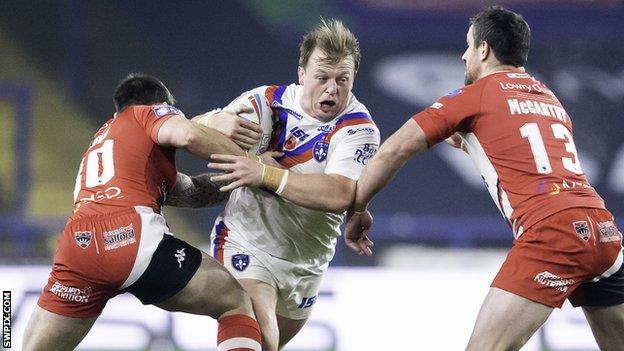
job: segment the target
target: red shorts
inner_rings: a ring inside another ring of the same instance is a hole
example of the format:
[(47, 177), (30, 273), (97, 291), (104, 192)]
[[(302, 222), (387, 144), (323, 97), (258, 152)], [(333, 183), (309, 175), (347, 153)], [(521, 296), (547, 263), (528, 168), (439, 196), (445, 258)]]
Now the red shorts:
[(604, 209), (584, 208), (570, 208), (554, 214), (533, 225), (514, 241), (513, 246), (491, 286), (495, 287), (552, 307), (560, 307), (568, 297), (574, 306), (601, 305), (610, 305), (624, 302), (624, 270), (622, 266), (622, 235), (615, 226), (613, 217), (610, 212)]
[[(58, 241), (51, 274), (38, 302), (39, 306), (46, 310), (69, 317), (86, 318), (98, 316), (101, 312), (109, 299), (127, 290), (133, 293), (145, 303), (153, 303), (173, 295), (185, 286), (197, 269), (201, 260), (201, 252), (180, 240), (173, 238), (170, 234), (164, 218), (147, 207), (136, 207), (109, 214), (91, 216), (68, 222)], [(166, 262), (161, 262), (158, 251), (166, 258)], [(175, 270), (177, 274), (172, 275), (163, 270)], [(166, 279), (171, 276), (170, 282)]]

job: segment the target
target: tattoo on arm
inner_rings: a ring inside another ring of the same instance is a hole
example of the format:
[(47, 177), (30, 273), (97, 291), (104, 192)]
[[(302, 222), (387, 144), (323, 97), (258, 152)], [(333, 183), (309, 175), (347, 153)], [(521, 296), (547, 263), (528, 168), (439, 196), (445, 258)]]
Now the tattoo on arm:
[(219, 173), (206, 173), (199, 175), (190, 177), (182, 173), (178, 173), (178, 180), (167, 196), (164, 205), (179, 207), (188, 207), (195, 208), (215, 206), (227, 200), (229, 196), (229, 192), (220, 192), (219, 188), (227, 184), (223, 182), (211, 182), (210, 177)]

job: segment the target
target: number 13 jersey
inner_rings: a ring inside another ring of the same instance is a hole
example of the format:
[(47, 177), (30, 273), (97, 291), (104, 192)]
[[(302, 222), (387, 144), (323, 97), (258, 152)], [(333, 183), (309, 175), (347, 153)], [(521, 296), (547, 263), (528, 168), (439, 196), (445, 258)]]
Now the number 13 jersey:
[(545, 85), (526, 73), (506, 71), (491, 74), (478, 80), (474, 83), (449, 93), (441, 98), (430, 107), (412, 117), (424, 131), (429, 147), (458, 131), (471, 158), (479, 170), (490, 194), (500, 211), (509, 222), (516, 238), (536, 222), (552, 214), (567, 208), (577, 207), (604, 208), (604, 202), (588, 182), (582, 170), (573, 138), (571, 119), (557, 98)]

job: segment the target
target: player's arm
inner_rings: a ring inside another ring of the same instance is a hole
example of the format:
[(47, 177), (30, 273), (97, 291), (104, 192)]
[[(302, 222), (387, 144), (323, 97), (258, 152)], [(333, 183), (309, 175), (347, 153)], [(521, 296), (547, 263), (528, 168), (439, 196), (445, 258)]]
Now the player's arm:
[(300, 174), (261, 162), (257, 156), (253, 155), (242, 157), (227, 155), (214, 155), (210, 158), (214, 161), (208, 164), (209, 168), (219, 169), (227, 173), (212, 177), (213, 181), (225, 182), (230, 184), (221, 188), (221, 191), (230, 191), (242, 186), (249, 186), (264, 187), (276, 193), (282, 197), (298, 205), (315, 210), (340, 214), (346, 211), (352, 202), (355, 191), (355, 181), (337, 174)]
[(185, 149), (191, 153), (209, 161), (211, 154), (245, 155), (243, 149), (223, 134), (214, 129), (203, 126), (192, 122), (184, 117), (179, 115), (175, 115), (164, 122), (158, 132), (158, 144), (164, 146), (168, 146)]
[(388, 184), (398, 171), (410, 158), (423, 152), (428, 147), (426, 135), (421, 128), (413, 119), (409, 119), (406, 123), (389, 138), (382, 145), (364, 169), (357, 183), (355, 198), (353, 205), (347, 213), (344, 230), (345, 244), (360, 255), (372, 255), (372, 242), (368, 236), (373, 219), (367, 209), (369, 203), (375, 194)]
[(336, 174), (303, 174), (291, 172), (289, 172), (287, 181), (280, 196), (298, 205), (315, 210), (340, 214), (344, 213), (349, 207), (355, 194), (356, 182), (346, 177)]
[(243, 149), (250, 149), (260, 140), (262, 129), (259, 125), (238, 116), (239, 113), (248, 113), (253, 111), (251, 108), (241, 103), (231, 107), (232, 111), (227, 111), (216, 109), (195, 117), (192, 120), (193, 122), (203, 126), (217, 130), (232, 140)]
[(173, 188), (168, 193), (164, 205), (179, 207), (189, 207), (193, 208), (206, 207), (217, 205), (225, 201), (229, 197), (229, 193), (220, 191), (219, 188), (227, 184), (214, 182), (209, 179), (217, 173), (206, 173), (195, 176), (191, 176), (178, 172), (177, 176), (177, 180)]
[(427, 139), (425, 134), (421, 128), (413, 119), (409, 119), (403, 126), (392, 135), (389, 139), (384, 142), (375, 155), (364, 169), (357, 183), (357, 189), (353, 206), (353, 210), (357, 212), (362, 212), (366, 210), (369, 203), (375, 194), (388, 184), (398, 171), (410, 158), (419, 154), (427, 149)]

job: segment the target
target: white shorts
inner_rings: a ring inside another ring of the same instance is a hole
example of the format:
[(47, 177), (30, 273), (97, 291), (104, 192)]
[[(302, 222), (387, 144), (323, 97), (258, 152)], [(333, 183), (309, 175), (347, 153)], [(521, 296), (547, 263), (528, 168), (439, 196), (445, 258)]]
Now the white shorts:
[(253, 279), (261, 281), (275, 287), (278, 293), (276, 309), (276, 314), (291, 319), (306, 319), (310, 316), (312, 307), (316, 301), (321, 281), (323, 275), (315, 272), (311, 272), (306, 268), (286, 260), (281, 259), (247, 245), (232, 242), (228, 235), (230, 231), (222, 221), (218, 221), (211, 234), (211, 252), (216, 260), (223, 264), (236, 279)]

